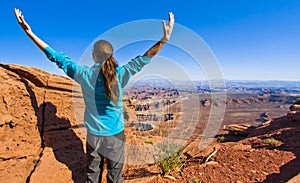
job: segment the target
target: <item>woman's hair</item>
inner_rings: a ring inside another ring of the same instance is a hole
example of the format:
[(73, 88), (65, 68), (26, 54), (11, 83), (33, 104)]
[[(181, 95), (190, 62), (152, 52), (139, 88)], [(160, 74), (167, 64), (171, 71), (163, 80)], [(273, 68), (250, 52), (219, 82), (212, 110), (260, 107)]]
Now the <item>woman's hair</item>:
[(102, 75), (103, 75), (106, 94), (109, 99), (115, 104), (117, 105), (119, 96), (119, 91), (118, 86), (116, 80), (116, 68), (118, 65), (116, 61), (113, 56), (113, 49), (112, 45), (108, 42), (104, 40), (100, 40), (94, 43), (93, 56), (95, 62), (98, 63), (102, 64), (101, 71)]

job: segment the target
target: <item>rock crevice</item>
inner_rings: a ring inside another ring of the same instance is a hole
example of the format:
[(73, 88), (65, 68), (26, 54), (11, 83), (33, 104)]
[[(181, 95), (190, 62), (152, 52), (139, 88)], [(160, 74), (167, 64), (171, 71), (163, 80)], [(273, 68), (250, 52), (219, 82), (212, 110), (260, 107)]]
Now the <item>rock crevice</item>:
[[(84, 145), (84, 124), (81, 116), (75, 118), (75, 112), (81, 113), (83, 109), (75, 110), (73, 105), (75, 101), (80, 108), (84, 108), (80, 87), (71, 80), (67, 78), (47, 73), (38, 69), (17, 65), (12, 65), (0, 64), (0, 96), (3, 100), (0, 104), (0, 141), (3, 145), (0, 149), (0, 166), (5, 168), (0, 170), (0, 179), (2, 183), (15, 182), (39, 182), (44, 179), (50, 182), (82, 182), (84, 177), (85, 160)], [(75, 95), (75, 99), (71, 98)], [(52, 177), (55, 173), (56, 177)]]

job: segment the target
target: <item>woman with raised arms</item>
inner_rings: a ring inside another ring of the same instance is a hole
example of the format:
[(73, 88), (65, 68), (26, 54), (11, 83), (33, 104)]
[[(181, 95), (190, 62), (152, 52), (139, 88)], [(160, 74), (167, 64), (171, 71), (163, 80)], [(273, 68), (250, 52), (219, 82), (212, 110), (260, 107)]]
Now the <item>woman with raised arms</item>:
[(76, 63), (61, 52), (57, 52), (35, 34), (34, 33), (19, 9), (15, 9), (15, 14), (18, 22), (30, 39), (43, 51), (50, 61), (56, 63), (58, 67), (62, 69), (69, 77), (73, 79), (81, 85), (83, 95), (85, 103), (84, 121), (87, 128), (87, 138), (86, 142), (87, 156), (87, 173), (86, 182), (101, 182), (104, 162), (104, 158), (106, 158), (107, 164), (107, 182), (119, 183), (122, 182), (122, 172), (124, 161), (124, 148), (125, 144), (124, 125), (122, 98), (123, 89), (129, 81), (131, 77), (142, 69), (144, 65), (148, 64), (153, 56), (161, 49), (170, 38), (174, 23), (174, 14), (169, 12), (169, 20), (167, 24), (163, 20), (163, 37), (154, 45), (142, 55), (136, 57), (123, 66), (119, 66), (113, 56), (113, 47), (107, 40), (99, 40), (94, 43), (93, 48), (92, 56), (95, 63), (92, 67), (83, 66)]

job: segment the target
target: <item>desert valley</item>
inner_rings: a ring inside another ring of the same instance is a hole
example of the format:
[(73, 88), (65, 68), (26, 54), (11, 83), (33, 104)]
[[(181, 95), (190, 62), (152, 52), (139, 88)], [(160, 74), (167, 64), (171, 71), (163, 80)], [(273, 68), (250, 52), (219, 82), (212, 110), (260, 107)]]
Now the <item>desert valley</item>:
[[(210, 83), (206, 81), (196, 81), (191, 84), (184, 81), (145, 80), (132, 83), (126, 87), (123, 98), (126, 140), (126, 162), (123, 173), (124, 182), (186, 182), (190, 183), (223, 182), (299, 182), (300, 162), (300, 111), (298, 101), (300, 97), (300, 82), (268, 81), (225, 81), (226, 87), (220, 90), (212, 89)], [(83, 121), (83, 115), (84, 105), (80, 87), (71, 80), (62, 76), (52, 75), (41, 70), (24, 66), (0, 64), (1, 99), (0, 108), (0, 140), (2, 145), (0, 149), (0, 179), (2, 183), (24, 182), (36, 183), (41, 182), (73, 182), (80, 183), (84, 181), (85, 169), (85, 139), (86, 132)]]

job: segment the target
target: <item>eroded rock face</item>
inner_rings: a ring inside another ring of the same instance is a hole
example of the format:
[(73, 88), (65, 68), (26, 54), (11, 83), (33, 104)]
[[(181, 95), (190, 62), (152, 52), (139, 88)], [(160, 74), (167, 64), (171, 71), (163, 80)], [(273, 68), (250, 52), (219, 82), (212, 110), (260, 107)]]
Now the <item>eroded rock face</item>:
[(75, 119), (73, 106), (72, 95), (76, 95), (78, 101), (75, 101), (84, 107), (79, 85), (73, 86), (73, 82), (69, 79), (59, 76), (52, 75), (40, 70), (28, 67), (16, 65), (5, 65), (1, 64), (0, 67), (0, 101), (0, 139), (1, 143), (0, 152), (0, 176), (1, 182), (37, 182), (70, 182), (71, 179), (75, 182), (82, 182), (84, 177), (85, 162), (84, 143), (84, 133), (83, 120)]
[[(37, 92), (42, 93), (44, 89), (41, 89), (36, 87), (25, 79), (17, 74), (1, 67), (0, 68), (0, 100), (0, 143), (1, 143), (0, 150), (0, 168), (1, 166), (0, 176), (1, 182), (25, 182), (36, 164), (42, 149), (41, 147), (42, 141), (38, 126), (38, 118), (40, 118), (42, 114), (42, 110), (33, 110), (31, 97), (26, 88), (30, 87)], [(42, 105), (43, 95), (38, 95), (36, 98), (36, 106)]]
[[(75, 182), (79, 183), (84, 182), (85, 176), (85, 144), (86, 130), (83, 123), (84, 103), (81, 92), (80, 86), (69, 79), (61, 76), (53, 75), (38, 69), (19, 65), (10, 65), (0, 64), (0, 144), (0, 177), (1, 183), (22, 182), (54, 182), (58, 183)], [(136, 115), (132, 101), (126, 97), (123, 101), (125, 122), (127, 124), (136, 122)]]

